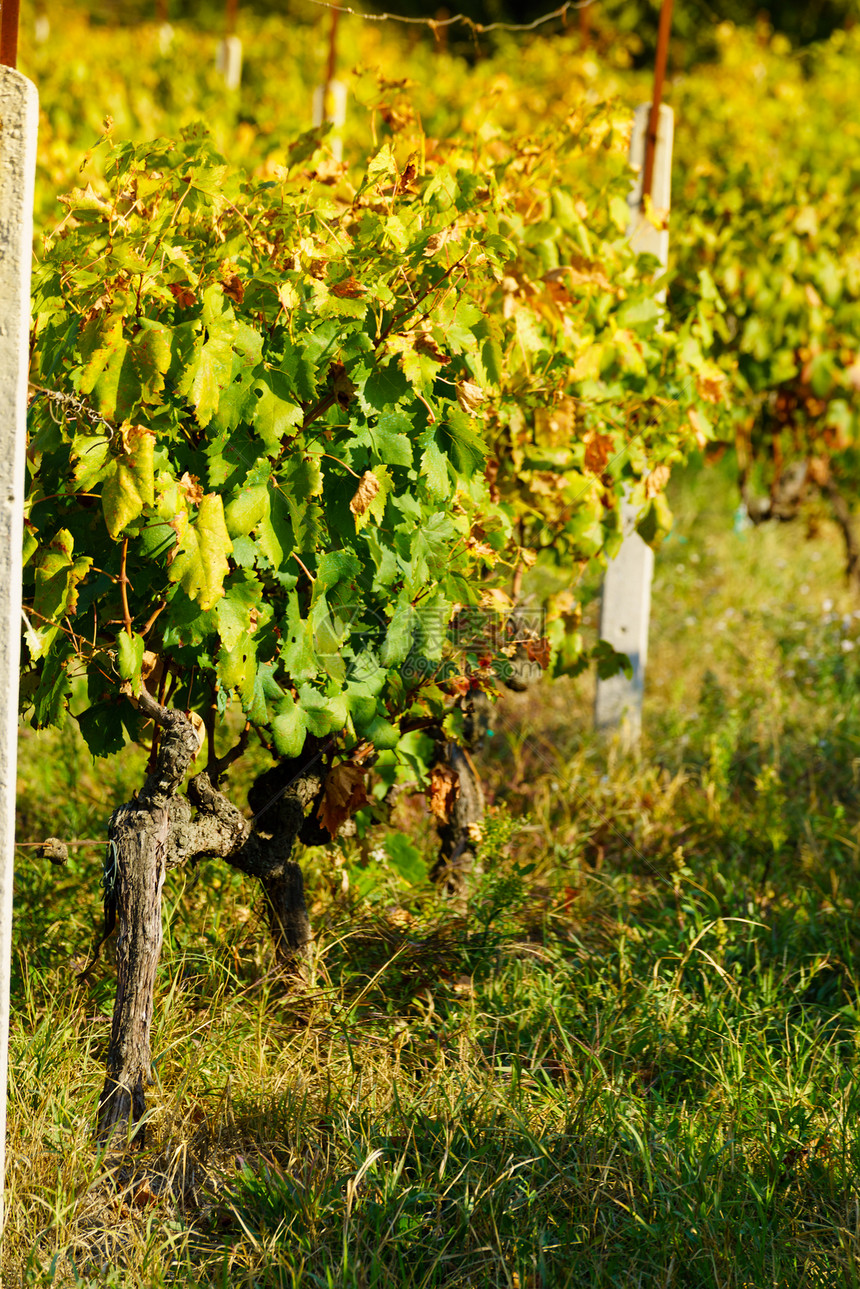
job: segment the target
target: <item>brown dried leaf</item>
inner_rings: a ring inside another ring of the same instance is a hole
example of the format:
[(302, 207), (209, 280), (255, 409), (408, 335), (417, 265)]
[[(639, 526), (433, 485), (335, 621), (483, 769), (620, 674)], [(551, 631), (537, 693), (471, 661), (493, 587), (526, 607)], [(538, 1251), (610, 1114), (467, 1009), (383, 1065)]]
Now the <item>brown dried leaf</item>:
[(459, 777), (451, 767), (443, 764), (437, 764), (432, 769), (428, 795), (431, 812), (443, 823), (448, 823), (460, 789)]
[(715, 374), (703, 374), (697, 377), (696, 385), (699, 396), (704, 400), (715, 404), (723, 401), (726, 384), (725, 377), (720, 373)]
[(351, 276), (332, 287), (332, 294), (339, 298), (346, 298), (353, 299), (358, 298), (363, 294), (365, 289), (357, 280), (354, 276)]
[(343, 824), (368, 800), (366, 792), (364, 772), (360, 767), (349, 762), (344, 762), (332, 767), (328, 774), (317, 814), (319, 821), (332, 837), (336, 836)]
[(829, 462), (827, 458), (821, 457), (811, 457), (807, 463), (807, 470), (809, 478), (817, 485), (822, 487), (827, 485), (830, 475)]
[(163, 673), (164, 665), (163, 658), (151, 650), (147, 650), (143, 653), (141, 669), (141, 679), (146, 685), (147, 690), (152, 692), (158, 689)]
[(242, 304), (245, 294), (245, 286), (237, 274), (233, 273), (226, 278), (222, 283), (222, 290), (227, 297), (237, 304)]
[(405, 167), (401, 175), (399, 183), (399, 191), (402, 192), (413, 184), (417, 174), (417, 170), (415, 164), (410, 160)]
[(158, 1202), (160, 1197), (153, 1189), (149, 1180), (144, 1178), (136, 1188), (131, 1199), (131, 1204), (137, 1208), (142, 1208), (149, 1207)]
[(396, 133), (411, 125), (415, 118), (414, 113), (408, 103), (402, 102), (395, 104), (381, 104), (378, 109), (382, 118), (392, 131)]
[(183, 490), (189, 502), (198, 507), (204, 498), (204, 491), (197, 477), (190, 475), (187, 471), (182, 474), (178, 482), (180, 486)]
[(379, 491), (380, 485), (378, 480), (372, 471), (366, 471), (361, 478), (357, 489), (350, 503), (350, 510), (357, 517), (364, 514)]
[(532, 493), (543, 496), (555, 496), (561, 493), (565, 484), (565, 478), (560, 474), (547, 471), (535, 471), (530, 474), (528, 482)]
[(188, 308), (193, 306), (196, 302), (196, 296), (188, 287), (175, 283), (170, 285), (169, 288), (177, 304), (182, 308)]
[(647, 477), (645, 483), (646, 498), (650, 499), (662, 492), (668, 482), (671, 471), (670, 466), (665, 463), (654, 468)]
[(468, 381), (460, 381), (457, 386), (457, 397), (460, 407), (468, 414), (473, 415), (479, 412), (481, 405), (484, 401), (484, 392), (478, 384)]
[(198, 756), (205, 742), (206, 732), (204, 722), (201, 716), (195, 712), (191, 712), (189, 718), (194, 729), (198, 744)]
[(526, 650), (529, 660), (538, 662), (542, 670), (546, 670), (550, 665), (551, 648), (549, 640), (544, 638), (536, 642), (526, 642)]
[(344, 409), (348, 407), (355, 395), (356, 387), (347, 374), (344, 365), (340, 363), (333, 363), (330, 368), (329, 373), (332, 380), (333, 389), (338, 405)]
[(427, 333), (419, 333), (416, 337), (414, 344), (415, 351), (425, 355), (441, 366), (448, 365), (451, 361), (450, 356), (440, 349), (433, 336)]
[(604, 472), (611, 452), (613, 448), (613, 440), (611, 436), (593, 432), (585, 442), (585, 453), (584, 466), (586, 470), (598, 476)]
[(708, 441), (704, 419), (696, 408), (689, 408), (687, 412), (687, 418), (694, 432), (696, 442), (699, 449), (703, 450)]

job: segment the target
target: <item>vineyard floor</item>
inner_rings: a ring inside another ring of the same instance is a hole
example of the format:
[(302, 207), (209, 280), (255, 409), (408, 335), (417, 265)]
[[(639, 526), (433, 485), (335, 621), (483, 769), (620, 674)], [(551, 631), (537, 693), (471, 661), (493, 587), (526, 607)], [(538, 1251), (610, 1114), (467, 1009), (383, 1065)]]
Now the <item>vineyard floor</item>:
[[(146, 1148), (99, 1158), (90, 1141), (112, 1002), (111, 946), (85, 986), (75, 982), (101, 925), (99, 847), (75, 846), (66, 869), (19, 850), (10, 1068), (8, 1217), (3, 1268), (6, 1284), (309, 1286), (828, 1286), (860, 1284), (860, 984), (860, 787), (860, 606), (844, 589), (838, 536), (823, 518), (738, 532), (730, 459), (711, 469), (691, 468), (670, 486), (676, 525), (658, 554), (644, 744), (639, 762), (590, 734), (591, 682), (563, 682), (501, 702), (482, 758), (493, 818), (469, 914), (440, 906), (427, 883), (406, 881), (391, 854), (432, 858), (434, 841), (421, 801), (405, 795), (394, 812), (395, 843), (353, 842), (345, 856), (314, 850), (306, 859), (317, 945), (314, 980), (296, 991), (274, 973), (251, 886), (211, 864), (196, 877), (169, 878), (154, 1035), (156, 1083)], [(97, 770), (73, 732), (22, 736), (19, 839), (100, 839), (111, 807), (136, 780), (139, 764), (117, 756)]]

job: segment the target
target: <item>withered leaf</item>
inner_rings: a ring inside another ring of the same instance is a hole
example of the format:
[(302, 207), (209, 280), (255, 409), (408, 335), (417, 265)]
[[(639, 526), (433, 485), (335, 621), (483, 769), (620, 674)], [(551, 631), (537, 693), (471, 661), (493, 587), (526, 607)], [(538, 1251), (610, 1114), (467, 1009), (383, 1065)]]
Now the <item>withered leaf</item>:
[(204, 491), (197, 477), (191, 475), (186, 471), (182, 475), (178, 481), (188, 500), (194, 505), (199, 506), (203, 499)]
[(188, 308), (193, 306), (196, 302), (196, 295), (189, 289), (183, 285), (174, 283), (169, 288), (177, 304), (182, 308)]
[(448, 823), (460, 789), (459, 777), (451, 767), (443, 764), (437, 764), (432, 769), (428, 794), (430, 808), (433, 814), (443, 823)]
[(346, 409), (355, 395), (355, 386), (347, 374), (344, 365), (340, 363), (333, 363), (330, 368), (330, 375), (336, 400), (340, 407)]
[(598, 476), (604, 472), (613, 447), (613, 440), (611, 436), (593, 432), (586, 441), (584, 465), (586, 470)]
[(811, 457), (807, 463), (807, 468), (808, 474), (812, 481), (819, 486), (826, 486), (830, 476), (829, 460), (825, 457)]
[(145, 650), (142, 657), (141, 678), (150, 692), (155, 692), (160, 684), (164, 668), (164, 660), (161, 656), (150, 650)]
[(468, 381), (460, 381), (457, 386), (457, 399), (462, 410), (469, 414), (476, 414), (484, 400), (484, 392), (478, 384)]
[(366, 471), (361, 478), (357, 489), (350, 503), (350, 509), (354, 516), (363, 515), (379, 491), (380, 485), (378, 480), (372, 471)]
[(149, 1207), (159, 1202), (160, 1196), (153, 1188), (149, 1179), (143, 1178), (137, 1186), (131, 1199), (131, 1204), (137, 1208), (144, 1208)]
[(548, 668), (550, 661), (551, 649), (549, 640), (545, 638), (535, 642), (530, 641), (526, 643), (526, 649), (527, 655), (530, 661), (537, 662), (544, 671)]
[(333, 295), (340, 298), (345, 298), (354, 299), (359, 297), (364, 293), (364, 289), (354, 276), (350, 276), (345, 280), (333, 286), (331, 290)]
[(410, 160), (405, 167), (401, 175), (399, 186), (401, 192), (408, 188), (413, 184), (417, 174), (417, 170), (415, 164)]
[(693, 431), (697, 445), (700, 450), (704, 449), (708, 441), (708, 436), (706, 432), (706, 425), (703, 417), (696, 408), (690, 407), (687, 412), (687, 419)]
[(194, 730), (198, 745), (198, 756), (205, 742), (206, 736), (206, 731), (203, 719), (198, 713), (193, 711), (188, 715)]
[(696, 381), (698, 394), (703, 400), (713, 403), (719, 403), (723, 401), (726, 385), (725, 377), (720, 373), (715, 374), (704, 374), (699, 376)]
[(222, 290), (227, 297), (237, 304), (242, 304), (245, 294), (245, 287), (238, 275), (233, 273), (222, 282)]
[(429, 333), (421, 333), (416, 337), (414, 345), (415, 351), (424, 354), (439, 365), (448, 365), (451, 361), (451, 357), (444, 352)]
[(646, 497), (650, 499), (662, 492), (668, 482), (671, 471), (670, 466), (666, 464), (661, 464), (652, 469), (645, 481), (645, 487)]
[(332, 837), (335, 837), (342, 826), (368, 799), (366, 793), (364, 771), (358, 766), (349, 762), (343, 762), (333, 767), (329, 772), (325, 782), (322, 798), (317, 813), (319, 821)]

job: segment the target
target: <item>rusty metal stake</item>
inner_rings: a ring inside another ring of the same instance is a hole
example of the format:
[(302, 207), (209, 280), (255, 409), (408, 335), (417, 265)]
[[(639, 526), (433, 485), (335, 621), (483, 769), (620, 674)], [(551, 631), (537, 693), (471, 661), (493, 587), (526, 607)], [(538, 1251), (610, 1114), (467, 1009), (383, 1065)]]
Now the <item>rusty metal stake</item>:
[(20, 0), (0, 0), (0, 63), (16, 69), (17, 63), (18, 37)]
[(659, 22), (653, 95), (646, 137), (646, 147), (643, 177), (642, 200), (644, 206), (645, 198), (651, 196), (653, 180), (654, 162), (660, 106), (662, 97), (668, 54), (673, 5), (673, 0), (663, 0)]

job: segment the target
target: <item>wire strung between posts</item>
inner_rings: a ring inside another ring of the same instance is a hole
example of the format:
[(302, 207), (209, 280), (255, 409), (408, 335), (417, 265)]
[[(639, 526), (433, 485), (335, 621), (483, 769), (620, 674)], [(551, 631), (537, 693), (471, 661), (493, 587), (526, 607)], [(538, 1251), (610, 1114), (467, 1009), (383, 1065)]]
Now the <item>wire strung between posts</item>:
[(41, 397), (48, 401), (50, 413), (57, 424), (62, 424), (69, 414), (76, 419), (82, 418), (89, 421), (92, 426), (102, 429), (108, 441), (112, 440), (114, 433), (114, 426), (97, 412), (76, 396), (55, 390), (43, 388), (30, 384), (30, 403)]
[(569, 11), (580, 11), (591, 7), (597, 0), (568, 0), (559, 8), (527, 24), (519, 24), (500, 22), (485, 24), (476, 21), (464, 14), (459, 14), (445, 18), (410, 17), (387, 13), (376, 14), (359, 11), (349, 6), (336, 5), (326, 0), (307, 0), (312, 4), (374, 22), (393, 21), (411, 25), (424, 25), (435, 31), (461, 22), (476, 33), (483, 34), (498, 30), (521, 32), (535, 30), (540, 26), (555, 19), (563, 19)]

